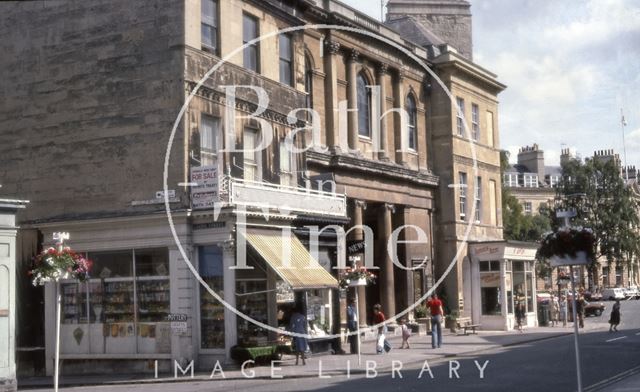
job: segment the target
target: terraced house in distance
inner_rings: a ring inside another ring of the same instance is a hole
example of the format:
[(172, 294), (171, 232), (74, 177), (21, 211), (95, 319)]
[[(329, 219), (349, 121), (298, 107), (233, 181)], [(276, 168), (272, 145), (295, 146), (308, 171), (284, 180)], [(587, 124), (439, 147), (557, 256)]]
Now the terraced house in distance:
[[(169, 0), (115, 5), (98, 1), (15, 3), (2, 16), (2, 33), (11, 43), (0, 63), (7, 73), (1, 84), (8, 97), (0, 112), (1, 158), (3, 193), (31, 201), (30, 208), (18, 214), (23, 271), (36, 251), (52, 243), (52, 232), (69, 231), (72, 246), (95, 261), (89, 282), (62, 284), (62, 355), (65, 374), (93, 371), (152, 371), (156, 360), (161, 371), (194, 361), (197, 368), (210, 369), (215, 360), (230, 361), (235, 347), (261, 347), (275, 343), (293, 305), (303, 306), (308, 317), (311, 351), (340, 350), (340, 340), (328, 337), (344, 329), (346, 300), (354, 291), (338, 289), (338, 264), (367, 261), (362, 247), (346, 247), (340, 228), (346, 232), (348, 245), (374, 240), (367, 248), (379, 279), (360, 289), (360, 324), (371, 325), (371, 306), (381, 302), (386, 314), (394, 315), (421, 298), (453, 261), (457, 261), (441, 289), (449, 308), (488, 328), (510, 329), (513, 308), (499, 305), (512, 301), (508, 253), (481, 252), (489, 244), (502, 243), (498, 111), (497, 96), (505, 87), (496, 76), (471, 60), (470, 4), (465, 1), (389, 1), (387, 23), (381, 23), (338, 1)], [(19, 288), (21, 298), (36, 305), (42, 295), (45, 306), (22, 306), (21, 311), (45, 337), (40, 343), (35, 333), (20, 333), (18, 347), (45, 346), (44, 352), (21, 356), (23, 370), (43, 362), (47, 375), (52, 373), (56, 288), (35, 289), (25, 280)], [(239, 317), (215, 298), (192, 274), (187, 259), (215, 294), (260, 324)], [(292, 131), (312, 125), (319, 119), (318, 133)], [(453, 94), (451, 98), (422, 64), (426, 65)], [(303, 27), (314, 24), (338, 25), (335, 29)], [(173, 123), (186, 102), (185, 110), (172, 135)], [(388, 251), (388, 238), (403, 239)], [(453, 17), (456, 34), (445, 33)], [(270, 99), (266, 109), (261, 104), (262, 92)], [(217, 69), (196, 88), (207, 72), (216, 65)], [(172, 226), (168, 222), (165, 199), (170, 207)], [(233, 100), (226, 86), (236, 86)], [(169, 155), (164, 190), (166, 151)]]

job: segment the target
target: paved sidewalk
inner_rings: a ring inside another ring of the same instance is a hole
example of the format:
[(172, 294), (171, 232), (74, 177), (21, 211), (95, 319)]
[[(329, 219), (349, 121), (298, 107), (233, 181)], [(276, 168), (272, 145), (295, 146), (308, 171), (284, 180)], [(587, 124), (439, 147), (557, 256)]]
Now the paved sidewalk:
[[(391, 372), (392, 361), (401, 361), (404, 368), (413, 365), (421, 366), (427, 360), (430, 366), (438, 362), (500, 348), (524, 344), (571, 334), (573, 330), (570, 323), (568, 327), (546, 327), (528, 328), (524, 332), (482, 331), (475, 335), (456, 335), (446, 331), (443, 337), (443, 346), (438, 349), (431, 349), (431, 336), (415, 335), (410, 339), (411, 349), (400, 349), (401, 337), (391, 337), (389, 340), (393, 347), (389, 354), (375, 355), (375, 341), (366, 341), (362, 343), (361, 362), (358, 366), (358, 355), (333, 355), (329, 354), (315, 355), (307, 359), (306, 365), (295, 366), (295, 356), (285, 355), (280, 362), (274, 362), (272, 366), (259, 366), (245, 369), (243, 374), (238, 366), (222, 365), (225, 380), (256, 378), (270, 379), (281, 376), (286, 379), (293, 378), (317, 378), (320, 374), (328, 376), (346, 375), (348, 371), (352, 375), (361, 374), (366, 371), (367, 362), (380, 373)], [(178, 382), (211, 379), (213, 368), (205, 372), (197, 372), (192, 380), (188, 375), (181, 375), (176, 379), (173, 374), (161, 373), (157, 379), (152, 374), (61, 376), (60, 386), (73, 386)], [(52, 386), (52, 377), (30, 377), (18, 380), (20, 389)], [(582, 332), (603, 328), (596, 324), (588, 324)], [(222, 373), (218, 369), (212, 379), (223, 379)], [(343, 344), (343, 348), (348, 349), (348, 344)]]

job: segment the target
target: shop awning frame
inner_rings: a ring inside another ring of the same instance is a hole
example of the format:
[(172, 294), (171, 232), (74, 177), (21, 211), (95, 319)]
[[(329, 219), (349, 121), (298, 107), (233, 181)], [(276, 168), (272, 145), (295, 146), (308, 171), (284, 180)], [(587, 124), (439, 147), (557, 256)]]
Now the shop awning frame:
[(286, 247), (286, 235), (281, 229), (265, 229), (247, 228), (244, 234), (248, 245), (272, 268), (274, 272), (294, 290), (325, 289), (337, 289), (339, 285), (337, 280), (324, 268), (313, 257), (296, 236), (292, 232), (289, 238), (290, 248), (288, 264), (283, 261), (285, 254), (282, 249)]

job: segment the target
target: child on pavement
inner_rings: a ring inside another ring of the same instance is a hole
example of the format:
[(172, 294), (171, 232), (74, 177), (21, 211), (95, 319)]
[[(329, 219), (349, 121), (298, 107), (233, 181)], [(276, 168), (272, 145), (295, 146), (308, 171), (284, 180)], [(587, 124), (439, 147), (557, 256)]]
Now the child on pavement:
[(410, 348), (408, 340), (410, 338), (411, 334), (411, 329), (407, 326), (406, 321), (406, 319), (402, 318), (404, 319), (400, 319), (400, 322), (402, 334), (402, 344), (400, 348), (400, 349), (404, 349), (406, 343), (406, 349)]

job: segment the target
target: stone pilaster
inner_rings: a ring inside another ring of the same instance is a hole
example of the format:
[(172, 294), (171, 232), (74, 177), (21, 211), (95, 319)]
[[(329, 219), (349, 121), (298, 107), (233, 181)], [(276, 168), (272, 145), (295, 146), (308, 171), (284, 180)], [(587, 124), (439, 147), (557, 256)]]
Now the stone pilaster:
[[(367, 311), (366, 288), (365, 286), (359, 286), (355, 288), (358, 292), (358, 297), (359, 301), (358, 306), (358, 317), (360, 326), (362, 327), (367, 325)], [(355, 200), (353, 204), (353, 226), (361, 226), (363, 223), (363, 215), (367, 205), (365, 201)], [(353, 232), (353, 240), (363, 240), (364, 236), (363, 229), (357, 228)], [(358, 265), (363, 265), (364, 261), (363, 257)]]
[[(402, 123), (399, 116), (394, 116), (394, 133), (395, 155), (395, 162), (399, 164), (405, 164), (404, 151), (409, 147), (403, 144), (403, 139), (405, 131), (402, 126)], [(403, 84), (404, 80), (404, 72), (400, 69), (394, 78), (393, 87), (393, 94), (394, 106), (395, 108), (404, 109), (405, 105), (405, 93)]]
[[(386, 89), (386, 84), (388, 76), (388, 66), (386, 63), (382, 63), (378, 66), (377, 73), (377, 83), (380, 87), (380, 111), (379, 115), (383, 115), (387, 109), (386, 98), (387, 94)], [(380, 160), (389, 161), (389, 150), (388, 136), (386, 122), (386, 117), (382, 117), (380, 120), (380, 151), (378, 156)]]
[(327, 39), (324, 42), (324, 67), (326, 75), (325, 82), (325, 115), (326, 143), (331, 152), (340, 152), (340, 138), (338, 133), (339, 129), (338, 106), (338, 84), (337, 80), (338, 54), (340, 50), (340, 43)]
[(349, 113), (348, 114), (348, 144), (350, 149), (357, 150), (358, 148), (358, 123), (357, 100), (357, 68), (360, 54), (357, 50), (353, 49), (348, 53), (347, 64), (347, 76), (348, 88), (347, 93)]
[(392, 218), (392, 214), (395, 213), (395, 206), (392, 204), (385, 203), (382, 207), (383, 220), (382, 231), (380, 238), (384, 245), (379, 248), (384, 250), (382, 257), (383, 257), (383, 263), (381, 271), (380, 287), (381, 291), (380, 295), (384, 314), (390, 316), (395, 315), (395, 291), (394, 264), (387, 251), (387, 244), (393, 230)]
[[(230, 306), (235, 308), (236, 304), (236, 286), (235, 269), (231, 268), (235, 265), (235, 242), (231, 239), (220, 244), (223, 252), (223, 298)], [(237, 317), (229, 308), (225, 307), (224, 312), (224, 329), (226, 362), (231, 363), (230, 349), (237, 344)]]

